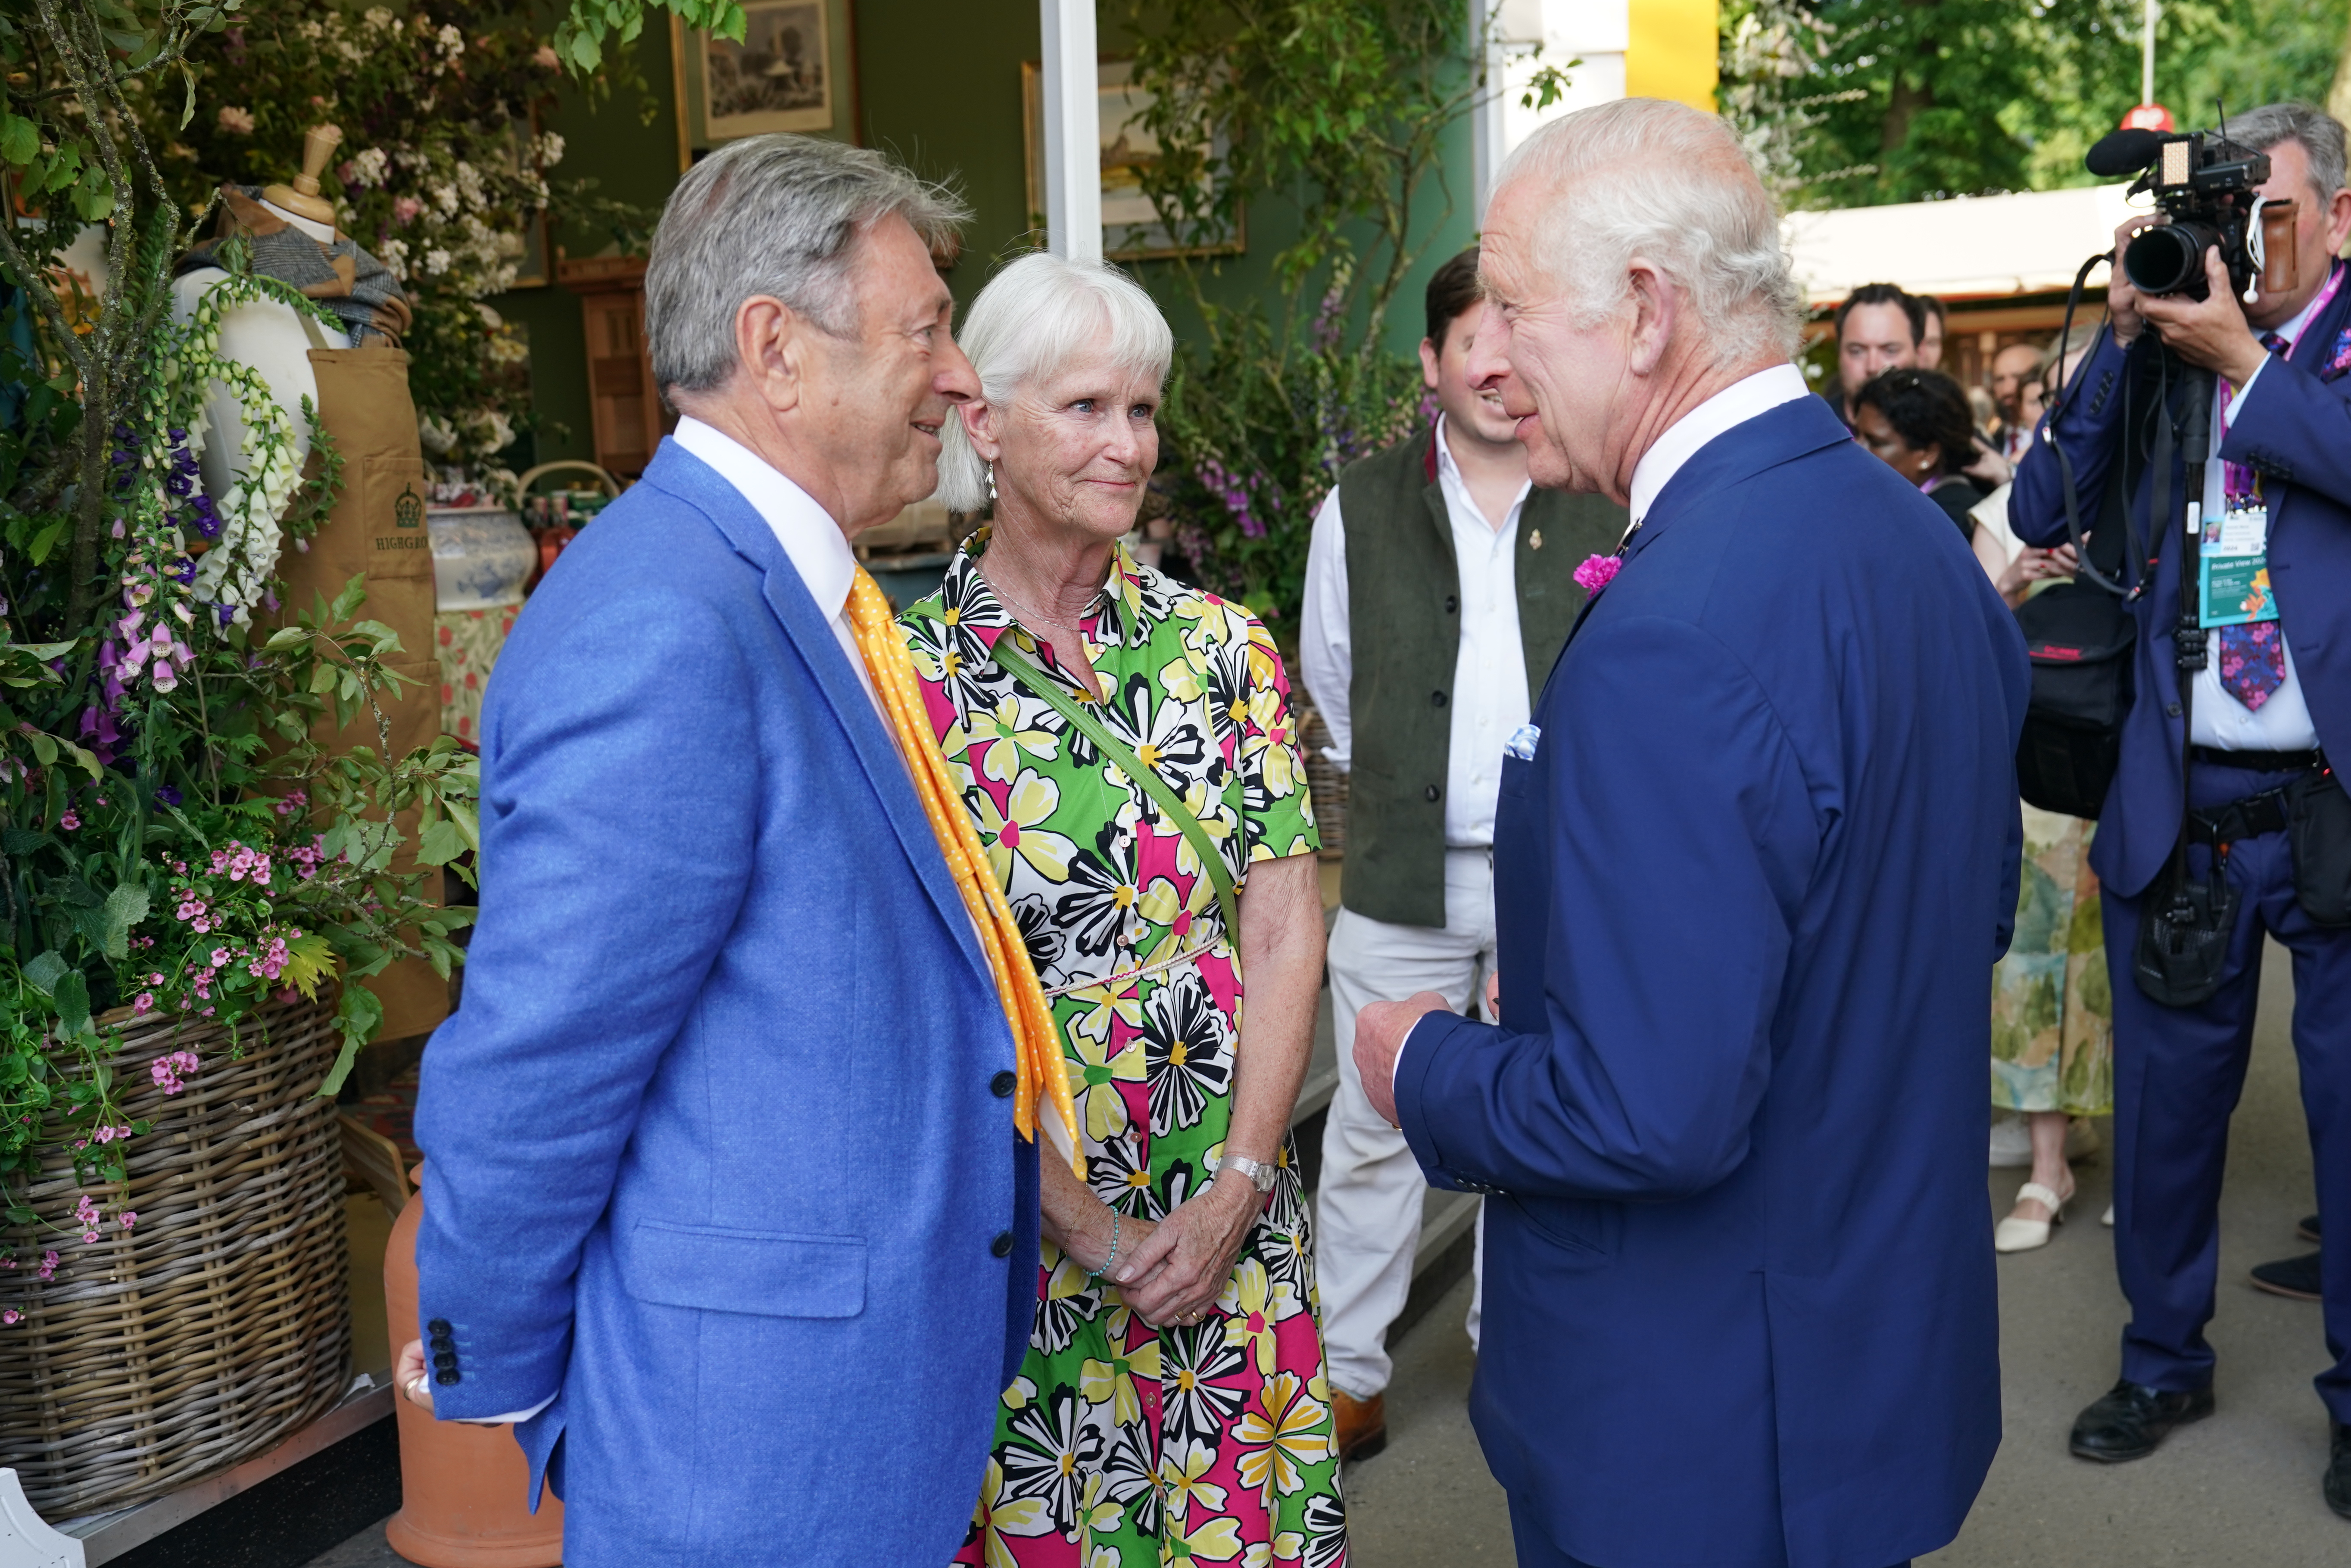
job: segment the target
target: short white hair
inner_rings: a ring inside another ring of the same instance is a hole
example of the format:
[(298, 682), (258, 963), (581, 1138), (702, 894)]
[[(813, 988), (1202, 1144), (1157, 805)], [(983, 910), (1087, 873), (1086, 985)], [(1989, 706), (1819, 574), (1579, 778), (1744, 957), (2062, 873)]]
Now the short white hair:
[[(1082, 353), (1105, 353), (1118, 367), (1165, 380), (1173, 352), (1172, 331), (1151, 296), (1124, 273), (1105, 264), (1034, 252), (1008, 264), (979, 292), (956, 336), (978, 376), (982, 402), (1002, 409), (1023, 383), (1052, 374)], [(972, 445), (958, 415), (951, 415), (943, 427), (937, 499), (952, 511), (968, 514), (982, 510), (988, 499), (987, 465)]]
[(1629, 98), (1578, 111), (1541, 127), (1512, 153), (1500, 171), (1497, 190), (1520, 180), (1537, 182), (1552, 196), (1533, 225), (1533, 261), (1569, 293), (1583, 325), (1589, 326), (1616, 310), (1626, 297), (1628, 265), (1638, 254), (1685, 291), (1716, 366), (1726, 368), (1768, 353), (1792, 359), (1800, 346), (1802, 299), (1781, 234), (1779, 211), (1734, 134), (1719, 119), (1674, 101)]

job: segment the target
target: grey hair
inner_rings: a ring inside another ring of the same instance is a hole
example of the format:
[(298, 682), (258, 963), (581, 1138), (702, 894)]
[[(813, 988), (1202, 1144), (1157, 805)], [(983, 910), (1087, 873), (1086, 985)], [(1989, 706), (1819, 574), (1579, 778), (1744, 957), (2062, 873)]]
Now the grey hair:
[(1512, 153), (1500, 171), (1496, 189), (1520, 179), (1539, 181), (1555, 195), (1534, 227), (1535, 262), (1572, 295), (1583, 326), (1614, 312), (1629, 293), (1628, 264), (1636, 255), (1646, 259), (1687, 293), (1717, 366), (1727, 368), (1767, 354), (1792, 359), (1800, 345), (1802, 299), (1781, 234), (1780, 213), (1735, 135), (1718, 118), (1673, 101), (1629, 98), (1581, 110), (1541, 127)]
[(2346, 132), (2343, 124), (2325, 109), (2300, 100), (2268, 104), (2226, 120), (2228, 138), (2258, 151), (2265, 151), (2288, 139), (2301, 145), (2307, 155), (2311, 182), (2320, 202), (2324, 202), (2346, 183)]
[(742, 304), (758, 296), (770, 296), (834, 337), (853, 337), (857, 330), (853, 271), (857, 238), (873, 223), (893, 214), (904, 218), (933, 250), (953, 238), (970, 213), (954, 193), (920, 179), (875, 151), (798, 135), (768, 134), (731, 141), (687, 171), (668, 199), (653, 240), (645, 277), (645, 330), (656, 384), (665, 397), (674, 389), (701, 392), (724, 385), (738, 364), (735, 320)]
[[(1054, 372), (1081, 353), (1103, 352), (1122, 369), (1151, 375), (1164, 382), (1173, 352), (1173, 333), (1152, 297), (1126, 274), (1106, 264), (1034, 252), (1008, 264), (983, 288), (970, 307), (956, 338), (981, 381), (981, 401), (1001, 409), (1022, 384)], [(943, 428), (937, 499), (953, 512), (981, 511), (988, 498), (988, 466), (971, 443), (960, 417), (951, 414)]]

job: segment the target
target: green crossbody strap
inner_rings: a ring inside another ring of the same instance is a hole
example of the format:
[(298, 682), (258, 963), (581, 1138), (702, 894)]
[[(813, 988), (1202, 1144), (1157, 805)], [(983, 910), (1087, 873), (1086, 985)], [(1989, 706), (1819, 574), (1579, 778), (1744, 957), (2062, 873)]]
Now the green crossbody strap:
[(1220, 852), (1197, 818), (1170, 786), (1098, 720), (1041, 672), (1014, 645), (1015, 631), (1008, 627), (994, 645), (993, 657), (1025, 688), (1050, 704), (1143, 787), (1165, 815), (1174, 820), (1214, 885), (1225, 928), (1238, 961), (1240, 936), (1235, 881)]

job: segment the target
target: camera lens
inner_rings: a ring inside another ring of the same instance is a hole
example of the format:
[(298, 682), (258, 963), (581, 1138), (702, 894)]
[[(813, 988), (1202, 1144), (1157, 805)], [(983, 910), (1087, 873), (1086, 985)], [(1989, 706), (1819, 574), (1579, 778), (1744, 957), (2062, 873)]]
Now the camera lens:
[(2132, 286), (2146, 295), (2165, 296), (2185, 291), (2200, 296), (2205, 290), (2203, 252), (2218, 241), (2218, 235), (2206, 225), (2190, 221), (2147, 228), (2132, 239), (2124, 254), (2124, 269)]

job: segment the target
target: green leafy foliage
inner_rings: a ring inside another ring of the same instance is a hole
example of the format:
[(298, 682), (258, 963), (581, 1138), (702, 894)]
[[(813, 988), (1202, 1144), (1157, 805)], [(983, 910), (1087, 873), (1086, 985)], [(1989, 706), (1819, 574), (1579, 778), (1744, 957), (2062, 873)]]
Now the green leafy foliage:
[[(2090, 183), (2081, 155), (2139, 99), (2142, 7), (2134, 0), (1730, 0), (1723, 8), (1723, 107), (1798, 205), (1844, 206)], [(2333, 0), (2176, 0), (2160, 9), (2156, 92), (2184, 129), (2213, 124), (2220, 101), (2235, 110), (2293, 97), (2324, 103), (2346, 40), (2343, 10)]]
[[(1482, 50), (1472, 52), (1458, 0), (1159, 0), (1134, 5), (1134, 83), (1152, 97), (1143, 119), (1161, 151), (1141, 179), (1163, 222), (1185, 244), (1202, 245), (1233, 231), (1251, 204), (1271, 198), (1295, 204), (1298, 235), (1274, 257), (1277, 294), (1239, 306), (1215, 304), (1202, 290), (1200, 263), (1179, 261), (1172, 274), (1206, 330), (1183, 345), (1166, 410), (1159, 489), (1169, 497), (1184, 549), (1211, 587), (1239, 597), (1279, 626), (1294, 625), (1313, 512), (1344, 464), (1408, 429), (1418, 401), (1418, 369), (1384, 348), (1388, 315), (1433, 226), (1454, 210), (1441, 140), (1487, 91)], [(1541, 90), (1555, 93), (1565, 78), (1553, 70), (1540, 77)]]

